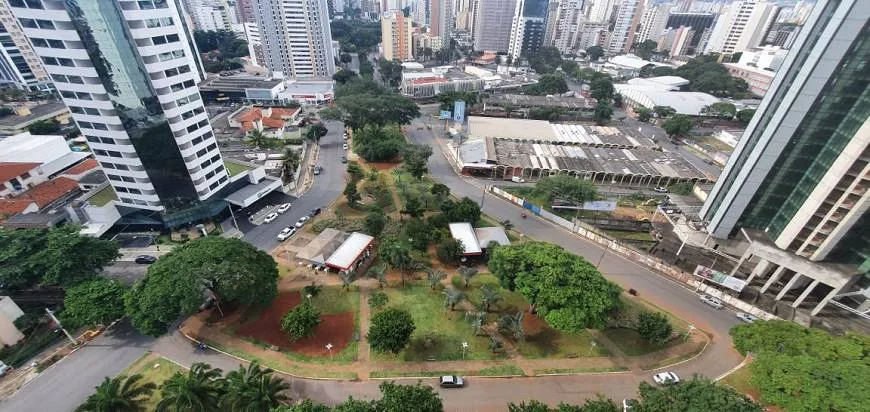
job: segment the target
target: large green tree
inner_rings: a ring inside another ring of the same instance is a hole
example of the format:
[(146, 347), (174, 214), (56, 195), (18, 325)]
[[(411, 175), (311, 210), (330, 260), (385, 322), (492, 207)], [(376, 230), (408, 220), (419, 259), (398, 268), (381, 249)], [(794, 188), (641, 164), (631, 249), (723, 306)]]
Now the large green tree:
[(455, 202), (449, 199), (442, 202), (440, 209), (446, 216), (449, 222), (466, 222), (474, 224), (480, 219), (481, 214), (480, 205), (468, 197), (465, 197), (458, 202)]
[(567, 92), (569, 89), (565, 77), (559, 73), (552, 74), (544, 74), (540, 76), (536, 84), (526, 86), (524, 89), (526, 93), (536, 95), (542, 95), (561, 94)]
[(682, 382), (678, 385), (658, 386), (653, 386), (645, 382), (641, 383), (639, 387), (640, 396), (639, 403), (636, 409), (641, 412), (666, 411), (718, 411), (741, 412), (762, 412), (764, 408), (743, 395), (727, 387), (718, 385), (705, 378), (692, 377), (692, 379)]
[(492, 252), (488, 265), (491, 272), (499, 278), (502, 286), (510, 290), (518, 290), (532, 304), (531, 310), (537, 309), (539, 315), (553, 328), (568, 331), (574, 331), (586, 328), (599, 328), (604, 326), (607, 317), (619, 304), (618, 297), (621, 291), (619, 287), (603, 278), (598, 270), (581, 257), (572, 254), (557, 245), (541, 242), (530, 242), (514, 245), (497, 247)]
[(598, 100), (593, 116), (596, 123), (600, 125), (604, 125), (608, 123), (612, 117), (613, 113), (613, 106), (611, 100)]
[(597, 46), (592, 46), (586, 49), (586, 55), (592, 62), (596, 61), (605, 55), (604, 49), (601, 46), (595, 45)]
[(760, 390), (762, 399), (790, 411), (809, 411), (830, 410), (834, 411), (863, 410), (870, 401), (870, 382), (866, 378), (870, 373), (870, 336), (857, 334), (848, 334), (844, 336), (833, 336), (821, 330), (804, 327), (788, 321), (757, 321), (751, 324), (738, 325), (730, 330), (736, 349), (742, 353), (753, 352), (754, 360), (749, 366), (752, 376), (750, 382)]
[(717, 102), (703, 108), (700, 113), (715, 117), (728, 120), (734, 118), (737, 112), (736, 107), (734, 104), (726, 102)]
[(146, 410), (146, 402), (156, 388), (155, 384), (150, 382), (142, 383), (142, 375), (136, 374), (129, 376), (118, 376), (113, 378), (105, 377), (102, 383), (96, 387), (96, 392), (88, 397), (85, 402), (76, 408), (75, 412), (138, 412)]
[(237, 412), (250, 412), (267, 411), (277, 407), (291, 400), (286, 392), (290, 389), (290, 384), (278, 377), (273, 376), (273, 370), (266, 368), (262, 368), (255, 360), (246, 367), (240, 365), (239, 369), (229, 372), (225, 380), (225, 392), (221, 399), (221, 409)]
[(377, 402), (377, 409), (381, 411), (396, 412), (402, 412), (412, 410), (416, 412), (443, 412), (443, 404), (438, 394), (431, 386), (425, 385), (419, 382), (415, 385), (401, 385), (390, 382), (384, 382), (378, 385), (383, 397)]
[(405, 146), (406, 142), (404, 137), (399, 129), (394, 127), (382, 127), (368, 126), (354, 131), (353, 150), (368, 162), (381, 162), (394, 160)]
[(158, 335), (165, 332), (166, 326), (180, 316), (196, 313), (204, 301), (204, 296), (211, 295), (215, 298), (219, 310), (222, 303), (264, 306), (270, 304), (277, 294), (278, 267), (271, 256), (238, 239), (230, 239), (212, 236), (187, 243), (162, 257), (148, 268), (148, 276), (136, 283), (125, 299), (126, 312), (135, 327), (145, 334)]
[(632, 47), (636, 55), (641, 58), (645, 60), (650, 60), (658, 45), (656, 41), (648, 39), (640, 43), (635, 43)]
[(670, 138), (685, 137), (693, 127), (694, 123), (691, 117), (687, 115), (677, 114), (664, 121), (662, 127)]
[(742, 109), (736, 112), (736, 119), (742, 123), (747, 124), (751, 121), (755, 114), (756, 110), (754, 109)]
[(641, 312), (638, 317), (637, 331), (643, 339), (649, 343), (657, 345), (662, 345), (666, 343), (670, 340), (673, 330), (668, 318), (665, 314), (659, 313)]
[(416, 327), (412, 317), (408, 312), (393, 308), (389, 308), (372, 316), (370, 328), (367, 337), (369, 343), (372, 349), (378, 352), (386, 352), (399, 353), (407, 346)]
[(291, 340), (296, 340), (312, 336), (316, 327), (320, 322), (320, 312), (309, 300), (305, 300), (286, 313), (281, 322), (281, 329), (286, 332)]
[(599, 100), (609, 100), (613, 98), (615, 91), (612, 80), (609, 76), (600, 76), (591, 81), (590, 87), (590, 96)]
[(708, 93), (718, 97), (726, 97), (741, 98), (747, 95), (748, 85), (743, 79), (732, 77), (725, 66), (717, 61), (717, 57), (710, 55), (702, 55), (690, 60), (685, 64), (676, 69), (674, 74), (690, 81), (689, 86), (690, 90), (695, 91)]
[(418, 180), (422, 179), (423, 175), (428, 172), (427, 165), (429, 157), (433, 154), (432, 146), (426, 145), (410, 144), (405, 146), (402, 152), (402, 156), (404, 164), (404, 169)]
[(557, 175), (543, 178), (537, 181), (534, 189), (536, 193), (544, 197), (550, 202), (558, 200), (579, 204), (587, 201), (594, 200), (597, 194), (595, 187), (591, 182), (566, 175)]
[(0, 230), (0, 281), (10, 287), (26, 287), (39, 284), (50, 285), (71, 286), (94, 277), (97, 271), (119, 256), (117, 243), (80, 235), (78, 226), (72, 225), (65, 225), (50, 229)]
[(221, 369), (213, 368), (209, 365), (204, 363), (194, 363), (186, 374), (178, 371), (161, 385), (161, 398), (156, 407), (158, 412), (171, 411), (206, 412), (219, 410), (219, 403), (224, 391), (224, 382)]
[(67, 289), (64, 299), (64, 308), (62, 313), (65, 323), (72, 320), (72, 325), (83, 326), (107, 325), (113, 321), (121, 318), (124, 314), (124, 294), (128, 288), (116, 280), (98, 277), (78, 284)]
[(336, 90), (336, 104), (345, 114), (345, 124), (353, 129), (358, 130), (370, 125), (380, 128), (389, 124), (397, 124), (401, 125), (408, 124), (413, 119), (419, 116), (419, 108), (413, 101), (396, 93), (385, 90), (369, 80), (356, 79), (349, 81)]

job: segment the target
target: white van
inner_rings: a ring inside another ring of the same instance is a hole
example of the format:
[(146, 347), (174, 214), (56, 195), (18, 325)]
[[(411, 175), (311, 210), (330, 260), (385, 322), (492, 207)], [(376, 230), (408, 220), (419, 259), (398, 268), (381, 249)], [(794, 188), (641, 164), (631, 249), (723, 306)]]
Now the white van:
[(516, 183), (525, 183), (525, 180), (522, 178), (517, 176), (513, 176), (511, 180)]

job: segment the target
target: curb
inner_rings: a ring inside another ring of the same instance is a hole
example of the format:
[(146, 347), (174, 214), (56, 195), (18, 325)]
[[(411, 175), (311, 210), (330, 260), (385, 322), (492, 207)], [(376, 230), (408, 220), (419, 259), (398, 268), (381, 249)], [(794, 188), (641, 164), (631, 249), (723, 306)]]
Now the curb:
[(725, 378), (733, 373), (749, 364), (751, 359), (748, 355), (742, 362), (733, 368), (714, 379), (712, 381), (717, 382)]
[[(45, 373), (68, 358), (77, 351), (87, 345), (91, 341), (85, 341), (74, 348), (66, 355), (40, 372), (36, 372), (36, 376), (32, 379), (24, 383), (16, 389), (14, 393), (10, 397), (33, 382), (37, 380)], [(102, 334), (109, 330), (114, 325), (120, 321), (116, 320), (104, 328), (99, 334)], [(49, 359), (60, 351), (70, 343), (67, 344), (56, 350), (54, 352), (43, 359)], [(76, 338), (80, 338), (87, 332), (84, 332)]]
[[(359, 380), (359, 378), (355, 379), (339, 378), (333, 378), (313, 377), (293, 374), (289, 372), (274, 368), (268, 367), (270, 369), (281, 374), (298, 379), (314, 380), (333, 381), (346, 381), (350, 382)], [(209, 345), (207, 345), (210, 350), (213, 350), (224, 355), (246, 363), (252, 363), (253, 361), (228, 353)], [(203, 343), (191, 337), (179, 329), (179, 332), (187, 339), (195, 343)], [(172, 361), (174, 363), (178, 364), (178, 362)], [(163, 356), (167, 359), (170, 358)]]
[(693, 360), (703, 355), (707, 348), (711, 344), (711, 339), (708, 339), (703, 348), (698, 353), (691, 357), (675, 363), (651, 369), (640, 369), (646, 371), (656, 371), (661, 370), (667, 368), (671, 368)]
[(632, 370), (628, 369), (629, 370), (619, 371), (593, 372), (574, 372), (558, 373), (554, 373), (540, 374), (534, 375), (535, 377), (550, 376), (569, 376), (592, 375), (612, 375), (619, 374), (632, 373)]
[[(526, 375), (463, 375), (463, 378), (486, 378), (501, 379), (522, 378), (531, 377)], [(402, 376), (400, 377), (384, 377), (368, 378), (371, 380), (416, 380), (437, 379), (439, 376), (428, 376), (410, 377)], [(542, 375), (534, 375), (537, 376), (544, 376)]]

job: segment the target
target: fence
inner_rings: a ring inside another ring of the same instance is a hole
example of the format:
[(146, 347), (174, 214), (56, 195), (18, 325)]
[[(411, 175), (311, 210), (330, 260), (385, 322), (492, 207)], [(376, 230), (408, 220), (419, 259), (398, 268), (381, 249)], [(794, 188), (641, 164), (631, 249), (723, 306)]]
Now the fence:
[(740, 300), (736, 297), (709, 286), (698, 280), (691, 274), (674, 267), (656, 258), (633, 249), (614, 240), (610, 239), (584, 227), (585, 223), (578, 220), (571, 222), (565, 219), (545, 210), (540, 206), (531, 203), (522, 198), (517, 197), (497, 187), (491, 186), (490, 191), (494, 194), (538, 215), (543, 218), (585, 238), (625, 258), (692, 287), (697, 291), (705, 293), (718, 298), (726, 304), (763, 319), (777, 319), (779, 318)]

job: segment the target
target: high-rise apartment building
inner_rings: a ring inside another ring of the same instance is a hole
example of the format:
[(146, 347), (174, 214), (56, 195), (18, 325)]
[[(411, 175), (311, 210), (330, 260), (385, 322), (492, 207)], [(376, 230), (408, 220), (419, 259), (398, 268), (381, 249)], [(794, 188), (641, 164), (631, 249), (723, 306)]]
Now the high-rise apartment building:
[(33, 91), (42, 90), (49, 90), (53, 88), (51, 81), (39, 58), (34, 52), (22, 29), (21, 24), (26, 24), (35, 28), (39, 28), (39, 22), (26, 20), (21, 23), (14, 17), (6, 2), (0, 2), (0, 82), (20, 89)]
[(326, 0), (252, 0), (252, 5), (256, 18), (262, 44), (264, 65), (275, 75), (280, 74), (285, 77), (302, 78), (330, 78), (336, 71)]
[(522, 19), (523, 1), (517, 0), (478, 0), (473, 32), (474, 44), (474, 51), (508, 52), (512, 37), (512, 32), (522, 25), (517, 22)]
[(642, 15), (644, 1), (640, 0), (623, 0), (619, 5), (615, 18), (615, 23), (607, 49), (608, 53), (613, 54), (617, 54), (628, 53), (634, 43), (635, 35), (638, 26)]
[(254, 0), (235, 0), (236, 14), (240, 23), (256, 23), (256, 16), (254, 12), (253, 5)]
[(429, 0), (430, 7), (429, 32), (432, 36), (437, 36), (445, 39), (449, 39), (454, 26), (454, 0)]
[(404, 61), (413, 59), (413, 31), (411, 19), (405, 17), (401, 10), (393, 10), (383, 14), (381, 20), (382, 50), (383, 59), (390, 60)]
[(759, 46), (775, 20), (778, 10), (776, 4), (755, 0), (736, 1), (720, 14), (715, 24), (706, 48), (706, 52), (712, 52), (728, 54), (741, 52), (750, 48)]
[(584, 17), (582, 8), (583, 4), (583, 0), (554, 0), (549, 4), (547, 30), (545, 37), (546, 44), (556, 47), (561, 53), (566, 54), (574, 52)]
[(640, 22), (637, 28), (634, 43), (640, 43), (650, 39), (656, 41), (664, 32), (667, 27), (667, 22), (669, 18), (671, 5), (667, 4), (659, 4), (647, 3), (644, 7)]
[(593, 23), (604, 23), (609, 21), (616, 1), (614, 0), (591, 0), (590, 5), (588, 6), (587, 18), (586, 20)]
[(870, 270), (870, 106), (870, 33), (867, 29), (870, 18), (870, 8), (861, 0), (819, 1), (775, 77), (755, 116), (748, 126), (699, 214), (707, 223), (707, 231), (714, 238), (744, 238), (750, 243), (740, 263), (755, 263), (748, 280), (766, 279), (762, 292), (785, 282), (775, 299), (797, 295), (792, 304), (796, 309), (812, 294), (819, 302), (811, 312), (815, 316), (831, 298), (845, 291)]
[(190, 32), (180, 15), (177, 2), (156, 0), (135, 1), (113, 0), (42, 0), (30, 1), (10, 0), (10, 6), (16, 18), (23, 23), (25, 33), (54, 81), (56, 87), (118, 196), (121, 206), (145, 212), (169, 226), (184, 224), (210, 216), (226, 207), (223, 201), (212, 202), (229, 179), (197, 86), (203, 75)]
[(694, 33), (689, 42), (687, 49), (688, 54), (693, 54), (701, 50), (705, 45), (701, 44), (703, 39), (709, 37), (716, 18), (715, 14), (705, 13), (669, 13), (666, 25), (666, 29), (678, 29), (681, 27), (689, 27)]
[(196, 30), (210, 31), (225, 30), (231, 30), (237, 21), (235, 8), (231, 6), (227, 0), (184, 0), (185, 10), (191, 18), (193, 25)]
[(544, 45), (545, 25), (545, 20), (540, 17), (524, 17), (523, 32), (523, 36), (520, 53), (520, 56), (530, 56), (539, 52)]

